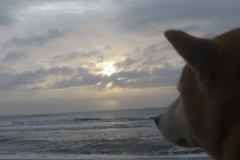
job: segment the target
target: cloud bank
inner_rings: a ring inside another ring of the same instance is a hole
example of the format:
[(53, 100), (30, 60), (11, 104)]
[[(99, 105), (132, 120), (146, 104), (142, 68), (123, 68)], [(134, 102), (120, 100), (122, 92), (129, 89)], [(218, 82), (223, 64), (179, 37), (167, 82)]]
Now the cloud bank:
[[(175, 86), (184, 64), (185, 63), (163, 36), (164, 31), (168, 29), (180, 29), (199, 37), (212, 38), (223, 32), (239, 26), (239, 13), (240, 3), (236, 0), (214, 2), (204, 1), (194, 1), (184, 0), (180, 2), (172, 0), (153, 0), (149, 1), (141, 0), (121, 0), (117, 1), (99, 0), (62, 1), (54, 0), (33, 1), (21, 0), (17, 1), (11, 0), (1, 0), (0, 5), (0, 25), (1, 29), (0, 46), (0, 103), (2, 114), (24, 114), (26, 110), (30, 113), (66, 111), (79, 111), (105, 109), (117, 109), (147, 107), (157, 107), (166, 106), (177, 94)], [(147, 94), (149, 98), (145, 102), (142, 97)]]

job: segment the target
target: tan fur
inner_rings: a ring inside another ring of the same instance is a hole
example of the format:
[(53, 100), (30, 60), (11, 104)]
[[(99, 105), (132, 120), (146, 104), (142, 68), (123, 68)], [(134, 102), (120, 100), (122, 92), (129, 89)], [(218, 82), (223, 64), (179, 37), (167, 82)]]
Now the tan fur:
[[(165, 32), (165, 36), (172, 44), (177, 51), (187, 62), (187, 63), (182, 72), (179, 83), (180, 89), (180, 95), (179, 102), (170, 107), (175, 109), (168, 110), (163, 114), (159, 116), (159, 122), (158, 127), (166, 138), (174, 143), (180, 145), (182, 144), (177, 142), (185, 142), (184, 146), (194, 147), (199, 146), (206, 150), (209, 154), (217, 160), (240, 160), (240, 29), (234, 29), (213, 39), (204, 39), (191, 36), (181, 31), (172, 30)], [(168, 116), (174, 113), (186, 120), (174, 120), (174, 117)], [(176, 121), (186, 127), (183, 129), (175, 126)], [(185, 111), (182, 113), (175, 111), (181, 107)], [(176, 133), (173, 140), (171, 134)]]

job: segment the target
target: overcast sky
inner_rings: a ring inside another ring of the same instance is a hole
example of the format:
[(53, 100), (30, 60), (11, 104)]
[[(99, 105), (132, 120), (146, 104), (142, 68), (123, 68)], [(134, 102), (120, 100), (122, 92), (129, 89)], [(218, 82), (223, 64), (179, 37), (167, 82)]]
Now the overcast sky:
[(240, 22), (240, 0), (221, 0), (215, 1), (203, 0), (199, 1), (187, 0), (72, 0), (0, 0), (0, 7), (0, 85), (0, 115), (34, 114), (99, 110), (157, 107), (167, 106), (178, 94), (175, 87), (182, 68), (185, 62), (179, 57), (163, 36), (163, 32), (169, 29), (180, 29), (196, 36), (211, 38), (223, 32), (239, 26)]

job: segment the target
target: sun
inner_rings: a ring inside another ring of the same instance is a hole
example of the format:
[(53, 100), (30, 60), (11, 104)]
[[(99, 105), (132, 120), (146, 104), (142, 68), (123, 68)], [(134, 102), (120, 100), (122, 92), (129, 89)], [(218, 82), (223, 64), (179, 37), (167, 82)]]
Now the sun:
[(111, 75), (115, 72), (115, 70), (113, 66), (114, 62), (104, 62), (104, 64), (102, 65), (104, 65), (103, 69), (101, 73), (104, 75), (110, 76)]

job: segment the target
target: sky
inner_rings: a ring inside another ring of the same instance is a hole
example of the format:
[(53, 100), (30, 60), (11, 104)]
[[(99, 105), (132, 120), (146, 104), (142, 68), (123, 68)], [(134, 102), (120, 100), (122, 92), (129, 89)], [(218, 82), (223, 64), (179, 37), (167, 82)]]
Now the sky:
[(0, 7), (0, 111), (0, 115), (38, 114), (103, 110), (162, 107), (168, 106), (179, 94), (175, 87), (185, 63), (163, 36), (164, 31), (171, 29), (182, 30), (198, 37), (211, 38), (231, 29), (239, 27), (239, 20), (240, 2), (236, 0), (221, 0), (216, 1), (203, 0), (199, 1), (185, 0), (64, 0), (0, 0)]

